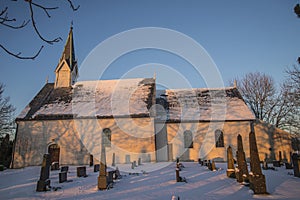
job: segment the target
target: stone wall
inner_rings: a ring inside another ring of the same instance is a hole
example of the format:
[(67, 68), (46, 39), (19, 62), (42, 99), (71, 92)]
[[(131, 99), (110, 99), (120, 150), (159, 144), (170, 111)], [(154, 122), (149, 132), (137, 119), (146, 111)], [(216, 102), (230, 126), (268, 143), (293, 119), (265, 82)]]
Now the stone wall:
[(106, 148), (107, 154), (107, 162), (111, 164), (112, 158), (112, 154), (115, 153), (117, 163), (124, 163), (129, 160), (137, 160), (141, 157), (144, 162), (156, 160), (155, 151), (154, 129), (153, 120), (149, 118), (134, 119), (124, 118), (118, 119), (87, 119), (65, 120), (42, 120), (18, 121), (18, 128), (16, 136), (16, 142), (12, 167), (17, 168), (41, 164), (43, 156), (48, 150), (48, 146), (55, 143), (60, 147), (60, 156), (59, 160), (60, 164), (69, 164), (80, 165), (89, 163), (89, 156), (92, 152), (96, 162), (100, 157), (100, 149), (102, 130), (108, 127), (111, 131), (111, 145)]
[[(250, 159), (249, 148), (249, 143), (250, 121), (235, 121), (231, 122), (211, 122), (189, 123), (191, 122), (183, 123), (167, 123), (168, 144), (172, 146), (172, 157), (173, 161), (176, 157), (180, 157), (183, 160), (192, 160), (196, 161), (198, 158), (207, 159), (214, 159), (218, 161), (226, 161), (226, 148), (230, 145), (232, 146), (234, 158), (236, 156), (237, 144), (237, 135), (240, 134), (243, 139), (243, 143), (247, 161)], [(278, 159), (280, 150), (282, 152), (283, 158), (289, 159), (289, 153), (291, 150), (291, 141), (288, 133), (279, 129), (275, 129), (271, 126), (265, 123), (260, 122), (256, 122), (255, 129), (260, 160), (263, 161), (266, 157), (270, 160)], [(184, 130), (191, 130), (193, 134), (193, 148), (184, 148)], [(216, 147), (215, 142), (215, 131), (218, 129), (223, 132), (224, 142), (224, 147)]]

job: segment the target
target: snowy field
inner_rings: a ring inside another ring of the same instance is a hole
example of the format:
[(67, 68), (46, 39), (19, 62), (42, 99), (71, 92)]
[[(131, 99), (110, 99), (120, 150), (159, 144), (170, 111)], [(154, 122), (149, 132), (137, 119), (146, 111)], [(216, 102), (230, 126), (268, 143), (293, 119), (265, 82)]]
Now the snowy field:
[[(253, 195), (253, 193), (248, 187), (238, 184), (235, 179), (226, 178), (226, 163), (215, 163), (219, 170), (214, 172), (210, 171), (205, 167), (201, 167), (198, 163), (187, 162), (182, 164), (186, 167), (180, 172), (180, 176), (186, 177), (188, 183), (177, 183), (175, 180), (175, 163), (155, 163), (149, 164), (145, 163), (132, 170), (129, 165), (119, 165), (123, 178), (115, 182), (114, 188), (104, 191), (97, 190), (97, 179), (98, 173), (93, 173), (93, 167), (87, 166), (87, 171), (88, 177), (84, 178), (80, 178), (76, 177), (76, 166), (69, 166), (68, 180), (72, 180), (72, 182), (58, 183), (58, 171), (50, 171), (51, 186), (57, 187), (61, 187), (61, 189), (44, 192), (35, 192), (37, 182), (40, 172), (40, 167), (29, 167), (22, 169), (10, 169), (0, 172), (0, 199), (131, 199), (153, 199), (170, 200), (173, 195), (179, 196), (181, 200), (190, 199), (231, 199), (229, 200), (238, 199), (300, 199), (300, 179), (290, 175), (293, 170), (286, 170), (285, 167), (277, 168), (277, 171), (269, 170), (262, 170), (266, 177), (267, 190), (271, 195)], [(140, 173), (133, 175), (129, 175), (129, 172)]]

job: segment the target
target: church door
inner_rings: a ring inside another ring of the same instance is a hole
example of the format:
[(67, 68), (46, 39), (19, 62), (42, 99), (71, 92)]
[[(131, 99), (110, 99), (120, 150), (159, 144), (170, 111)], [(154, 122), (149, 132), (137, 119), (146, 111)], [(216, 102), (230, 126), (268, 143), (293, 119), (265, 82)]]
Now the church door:
[(59, 162), (60, 148), (57, 144), (53, 144), (49, 146), (48, 149), (48, 153), (50, 154), (51, 162), (51, 163), (56, 162), (60, 163)]

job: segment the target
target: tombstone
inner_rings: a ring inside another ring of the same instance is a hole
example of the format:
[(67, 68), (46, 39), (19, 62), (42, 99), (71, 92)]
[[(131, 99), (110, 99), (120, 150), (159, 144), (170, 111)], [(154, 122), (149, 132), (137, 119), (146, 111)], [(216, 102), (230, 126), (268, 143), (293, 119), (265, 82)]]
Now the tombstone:
[(187, 182), (185, 177), (180, 177), (179, 172), (180, 171), (177, 167), (176, 169), (176, 182)]
[(242, 136), (239, 134), (237, 137), (237, 144), (238, 148), (236, 153), (237, 157), (237, 165), (236, 176), (237, 182), (241, 183), (244, 182), (248, 182), (248, 179), (249, 175), (246, 160), (245, 153), (243, 149)]
[(107, 174), (107, 183), (108, 185), (113, 184), (113, 179), (115, 171), (109, 171)]
[(235, 174), (234, 163), (232, 149), (230, 145), (227, 149), (227, 169), (226, 171), (227, 177), (231, 178), (235, 178)]
[(213, 160), (211, 164), (211, 171), (216, 171), (216, 166), (214, 160)]
[(300, 177), (300, 156), (298, 154), (294, 153), (293, 155), (292, 153), (292, 159), (294, 174), (295, 177)]
[(100, 168), (100, 164), (95, 164), (94, 167), (94, 172), (98, 172)]
[(252, 189), (255, 195), (256, 194), (268, 194), (266, 190), (266, 182), (265, 177), (262, 173), (259, 157), (256, 140), (254, 129), (254, 125), (253, 122), (249, 125), (251, 126), (251, 130), (249, 134), (250, 157), (250, 163), (251, 173), (249, 177), (250, 185), (250, 189)]
[(116, 167), (115, 174), (115, 179), (120, 179), (122, 177), (118, 168), (119, 167)]
[(265, 170), (268, 170), (269, 169), (268, 164), (266, 160), (264, 160), (263, 163), (263, 167), (261, 167)]
[(86, 167), (84, 166), (80, 166), (82, 167), (77, 167), (77, 177), (87, 177), (86, 171)]
[(62, 166), (61, 168), (61, 172), (68, 172), (69, 166)]
[(138, 158), (138, 165), (139, 165), (143, 164), (141, 162), (141, 158)]
[(93, 155), (91, 153), (90, 156), (90, 160), (89, 165), (90, 167), (94, 165)]
[(108, 183), (107, 185), (106, 169), (106, 158), (105, 147), (102, 143), (101, 147), (101, 151), (100, 166), (99, 174), (98, 179), (98, 188), (99, 190), (103, 190), (107, 189)]
[(112, 158), (112, 166), (115, 166), (115, 153), (113, 153)]
[(286, 169), (294, 169), (292, 164), (291, 163), (287, 163), (286, 161), (285, 165)]
[(51, 165), (51, 170), (59, 170), (59, 163), (57, 162), (53, 162)]
[(131, 169), (134, 169), (135, 166), (133, 161), (131, 164)]
[(67, 181), (67, 171), (62, 171), (64, 172), (60, 172), (59, 175), (59, 183), (62, 183)]
[(136, 161), (133, 161), (134, 167), (137, 167)]
[(278, 161), (274, 160), (273, 163), (273, 167), (281, 167), (280, 161)]
[(50, 187), (50, 182), (49, 178), (50, 170), (50, 165), (51, 159), (49, 154), (44, 154), (43, 159), (43, 160), (40, 173), (40, 177), (37, 183), (37, 186), (36, 191), (38, 192), (47, 191)]

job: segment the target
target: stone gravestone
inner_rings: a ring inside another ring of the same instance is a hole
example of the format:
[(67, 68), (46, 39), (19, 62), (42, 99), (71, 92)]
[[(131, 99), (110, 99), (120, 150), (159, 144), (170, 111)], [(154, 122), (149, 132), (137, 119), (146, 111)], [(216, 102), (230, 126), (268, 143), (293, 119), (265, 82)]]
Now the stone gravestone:
[(95, 164), (94, 167), (94, 172), (98, 172), (100, 168), (100, 164)]
[(60, 172), (59, 175), (59, 183), (62, 183), (67, 181), (67, 171), (62, 171), (64, 172)]
[(108, 186), (107, 182), (106, 171), (106, 159), (105, 146), (102, 142), (101, 148), (101, 152), (100, 165), (100, 169), (98, 179), (98, 189), (101, 190), (106, 190), (107, 188), (107, 184)]
[(231, 146), (230, 145), (227, 149), (227, 172), (226, 170), (227, 177), (231, 178), (235, 178), (235, 174), (234, 163), (233, 155)]
[(179, 170), (180, 172), (179, 168), (176, 168), (176, 182), (187, 182), (185, 177), (181, 177), (179, 174)]
[(131, 164), (131, 169), (134, 169), (135, 166), (133, 161)]
[(254, 192), (254, 194), (268, 194), (266, 190), (266, 182), (265, 177), (262, 173), (259, 157), (256, 140), (254, 129), (254, 125), (252, 121), (251, 126), (251, 130), (249, 134), (250, 157), (250, 164), (251, 172), (249, 176), (250, 186), (250, 187)]
[(80, 166), (82, 167), (77, 167), (77, 177), (87, 177), (86, 171), (86, 167), (84, 166)]
[(300, 156), (298, 154), (294, 153), (293, 155), (292, 153), (292, 159), (294, 174), (295, 177), (300, 177)]
[(115, 153), (113, 153), (112, 158), (112, 166), (115, 166)]
[(90, 161), (89, 165), (90, 167), (94, 165), (93, 155), (91, 153), (90, 156)]
[(216, 171), (216, 167), (215, 162), (216, 161), (212, 160), (211, 167), (211, 171)]
[(69, 166), (62, 166), (61, 168), (61, 172), (68, 172)]
[(138, 165), (139, 165), (143, 164), (141, 162), (141, 158), (138, 158)]
[(50, 187), (50, 182), (49, 177), (50, 173), (51, 159), (49, 154), (44, 154), (43, 159), (42, 165), (40, 173), (40, 177), (37, 183), (37, 186), (36, 191), (38, 192), (47, 191)]
[(237, 166), (238, 164), (236, 171), (236, 178), (239, 183), (246, 182), (248, 182), (248, 179), (249, 175), (246, 161), (244, 149), (243, 151), (242, 135), (241, 137), (240, 133), (237, 137), (237, 147), (238, 145), (237, 154)]

